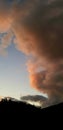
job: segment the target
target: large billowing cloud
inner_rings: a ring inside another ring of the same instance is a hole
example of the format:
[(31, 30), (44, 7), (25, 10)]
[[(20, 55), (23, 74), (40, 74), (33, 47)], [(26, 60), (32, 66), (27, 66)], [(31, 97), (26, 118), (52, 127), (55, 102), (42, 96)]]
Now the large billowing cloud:
[(35, 88), (41, 92), (46, 93), (47, 93), (51, 102), (51, 103), (58, 102), (58, 103), (62, 101), (63, 101), (63, 70), (59, 70), (56, 72), (57, 71), (51, 72), (45, 72), (47, 73), (41, 72), (30, 75), (30, 78), (31, 84), (33, 87), (34, 88)]
[[(28, 70), (30, 75), (30, 79), (31, 85), (32, 86), (38, 90), (43, 93), (47, 93), (49, 98), (49, 102), (52, 104), (63, 101), (63, 1), (61, 0), (23, 0), (25, 1), (19, 0), (13, 1), (13, 5), (9, 5), (9, 0), (1, 0), (0, 5), (0, 32), (4, 32), (10, 30), (12, 31), (16, 38), (14, 42), (16, 46), (17, 49), (25, 53), (25, 54), (32, 55), (32, 59), (30, 63), (28, 63)], [(6, 44), (6, 48), (8, 45), (9, 44)]]
[[(46, 1), (42, 0), (35, 0), (33, 1), (29, 0), (27, 5), (26, 3), (21, 11), (21, 6), (19, 9), (17, 4), (15, 11), (16, 9), (17, 16), (15, 17), (15, 21), (13, 25), (13, 30), (17, 38), (18, 44), (17, 43), (18, 48), (23, 50), (24, 52), (31, 53), (35, 53), (35, 55), (37, 55), (42, 58), (43, 57), (47, 59), (49, 62), (49, 60), (51, 61), (58, 60), (63, 58), (63, 43), (62, 45), (63, 37), (63, 26), (62, 28), (63, 22), (63, 2), (61, 0), (56, 1), (56, 0), (51, 2), (47, 0)], [(60, 47), (59, 45), (60, 42)]]

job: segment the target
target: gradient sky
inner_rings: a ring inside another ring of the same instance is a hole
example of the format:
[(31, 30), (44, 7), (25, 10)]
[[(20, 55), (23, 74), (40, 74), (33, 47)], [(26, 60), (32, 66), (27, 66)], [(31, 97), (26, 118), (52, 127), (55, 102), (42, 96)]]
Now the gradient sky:
[(0, 95), (3, 96), (9, 96), (17, 98), (20, 98), (20, 96), (30, 94), (36, 94), (39, 93), (35, 91), (37, 90), (33, 90), (30, 86), (29, 79), (29, 74), (27, 70), (26, 61), (28, 58), (29, 57), (27, 57), (22, 53), (16, 49), (14, 44), (11, 42), (10, 46), (6, 49), (7, 51), (7, 55), (5, 56), (0, 55)]

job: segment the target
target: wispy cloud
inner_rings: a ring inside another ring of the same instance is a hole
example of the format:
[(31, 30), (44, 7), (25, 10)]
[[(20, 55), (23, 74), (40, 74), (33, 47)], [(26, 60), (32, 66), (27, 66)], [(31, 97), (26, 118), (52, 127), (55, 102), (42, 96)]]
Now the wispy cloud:
[(47, 103), (48, 99), (47, 98), (39, 95), (27, 95), (29, 96), (25, 96), (21, 97), (21, 100), (32, 105), (36, 106), (37, 107), (42, 107), (40, 108), (46, 107), (45, 104), (46, 101)]

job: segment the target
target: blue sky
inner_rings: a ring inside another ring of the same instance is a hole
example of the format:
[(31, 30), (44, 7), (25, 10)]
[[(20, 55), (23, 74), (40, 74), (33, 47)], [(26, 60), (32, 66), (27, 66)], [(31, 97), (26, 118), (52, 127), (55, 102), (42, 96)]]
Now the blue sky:
[(17, 98), (19, 98), (21, 94), (22, 95), (33, 94), (37, 94), (36, 90), (35, 90), (30, 87), (29, 78), (29, 74), (27, 70), (26, 61), (28, 57), (27, 57), (22, 53), (16, 49), (14, 44), (12, 42), (11, 44), (7, 49), (7, 55), (5, 56), (0, 55), (0, 95), (3, 96), (11, 96)]

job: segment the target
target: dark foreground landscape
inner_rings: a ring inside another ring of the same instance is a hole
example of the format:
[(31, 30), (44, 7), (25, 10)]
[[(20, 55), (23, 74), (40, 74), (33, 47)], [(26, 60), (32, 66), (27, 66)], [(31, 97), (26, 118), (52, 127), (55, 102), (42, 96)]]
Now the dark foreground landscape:
[(25, 113), (23, 112), (28, 113), (35, 112), (33, 113), (39, 112), (43, 114), (43, 115), (49, 112), (53, 113), (52, 114), (61, 112), (59, 113), (62, 113), (63, 111), (63, 103), (60, 103), (60, 104), (49, 107), (43, 109), (34, 107), (35, 106), (30, 105), (20, 101), (15, 101), (4, 99), (0, 102), (0, 111), (3, 112), (7, 112), (5, 111), (10, 112), (16, 112), (20, 114)]

